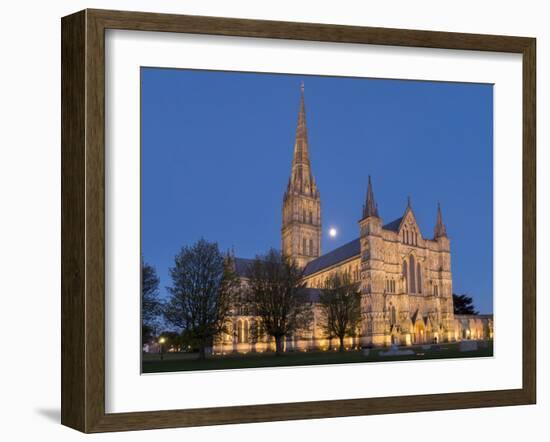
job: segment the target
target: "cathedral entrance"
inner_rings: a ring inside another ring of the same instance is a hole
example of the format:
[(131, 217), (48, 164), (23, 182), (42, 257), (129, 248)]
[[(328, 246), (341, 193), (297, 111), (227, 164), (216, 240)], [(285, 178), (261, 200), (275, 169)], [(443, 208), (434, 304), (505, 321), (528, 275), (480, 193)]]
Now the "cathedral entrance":
[(415, 323), (414, 325), (413, 338), (413, 344), (424, 344), (426, 340), (426, 330), (424, 322), (422, 319), (418, 319)]
[[(400, 330), (399, 326), (395, 325), (392, 325), (390, 329), (390, 341), (392, 345), (401, 345)], [(393, 320), (395, 321), (395, 309), (396, 308), (392, 307), (393, 315), (392, 317), (394, 318)]]

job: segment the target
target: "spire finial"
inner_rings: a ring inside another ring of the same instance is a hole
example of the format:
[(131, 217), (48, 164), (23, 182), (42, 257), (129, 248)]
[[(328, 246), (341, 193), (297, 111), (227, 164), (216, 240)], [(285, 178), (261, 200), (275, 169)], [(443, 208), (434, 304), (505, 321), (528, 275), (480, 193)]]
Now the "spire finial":
[(300, 85), (300, 99), (295, 141), (291, 175), (289, 190), (291, 188), (299, 193), (314, 194), (317, 192), (315, 182), (311, 170), (309, 154), (305, 109), (304, 86), (302, 81)]
[(412, 210), (412, 204), (410, 194), (407, 198), (407, 208), (411, 208)]
[(379, 217), (378, 210), (378, 206), (375, 201), (372, 183), (371, 177), (369, 174), (368, 179), (368, 185), (365, 205), (363, 207), (363, 219), (371, 216)]
[(439, 202), (438, 201), (437, 208), (437, 216), (436, 225), (434, 231), (434, 238), (436, 239), (440, 237), (447, 237), (446, 227), (445, 226), (443, 222), (442, 215), (441, 206)]

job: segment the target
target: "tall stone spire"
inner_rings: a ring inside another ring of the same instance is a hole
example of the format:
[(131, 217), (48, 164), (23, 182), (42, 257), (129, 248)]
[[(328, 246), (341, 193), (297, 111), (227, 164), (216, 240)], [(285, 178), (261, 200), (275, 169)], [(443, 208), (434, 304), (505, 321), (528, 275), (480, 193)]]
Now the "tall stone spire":
[(311, 172), (311, 165), (309, 155), (309, 149), (305, 110), (304, 85), (302, 81), (300, 88), (300, 103), (297, 126), (294, 147), (294, 152), (292, 164), (292, 171), (287, 191), (292, 191), (308, 195), (314, 195), (317, 191), (316, 184)]
[(321, 212), (320, 195), (312, 173), (310, 160), (305, 111), (304, 87), (303, 82), (300, 87), (300, 101), (291, 172), (286, 191), (283, 198), (282, 246), (283, 254), (295, 260), (298, 265), (302, 267), (321, 254)]
[(434, 231), (434, 238), (436, 239), (440, 237), (447, 237), (446, 227), (445, 226), (443, 222), (441, 208), (441, 207), (438, 201), (438, 206), (437, 219)]
[(372, 183), (371, 181), (371, 177), (369, 174), (368, 179), (368, 186), (366, 200), (365, 204), (363, 206), (363, 219), (371, 216), (379, 217), (378, 211), (378, 207), (375, 201)]

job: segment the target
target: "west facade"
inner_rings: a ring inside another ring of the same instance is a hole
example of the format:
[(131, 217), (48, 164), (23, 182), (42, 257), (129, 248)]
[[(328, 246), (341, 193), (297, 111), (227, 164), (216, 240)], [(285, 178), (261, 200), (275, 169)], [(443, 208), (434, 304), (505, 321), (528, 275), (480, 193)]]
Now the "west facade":
[[(323, 333), (322, 316), (318, 302), (320, 293), (329, 277), (335, 272), (346, 273), (360, 288), (362, 317), (355, 334), (346, 338), (346, 348), (425, 344), (457, 341), (464, 339), (479, 339), (492, 338), (493, 330), (492, 315), (455, 316), (453, 312), (451, 257), (451, 246), (443, 219), (441, 208), (438, 203), (433, 235), (429, 238), (423, 234), (416, 220), (410, 198), (402, 216), (385, 224), (380, 216), (372, 182), (368, 176), (367, 192), (358, 224), (358, 238), (326, 254), (321, 254), (322, 223), (321, 218), (321, 196), (313, 174), (310, 160), (305, 111), (304, 89), (302, 84), (295, 144), (290, 177), (283, 197), (281, 242), (283, 254), (292, 258), (303, 270), (303, 279), (313, 313), (313, 320), (310, 328), (286, 339), (285, 350), (328, 350), (334, 345)], [(260, 326), (260, 319), (241, 308), (235, 310), (228, 323), (228, 332), (216, 338), (213, 349), (216, 353), (274, 350), (274, 341), (266, 337), (254, 339), (251, 330)], [(235, 257), (235, 266), (245, 288), (247, 282), (247, 270), (252, 261)]]

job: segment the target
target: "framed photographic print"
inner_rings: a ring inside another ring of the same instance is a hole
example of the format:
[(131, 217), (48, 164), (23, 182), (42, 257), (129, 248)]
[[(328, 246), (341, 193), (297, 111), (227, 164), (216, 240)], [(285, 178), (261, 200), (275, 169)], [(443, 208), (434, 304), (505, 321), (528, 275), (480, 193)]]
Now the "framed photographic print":
[(87, 10), (62, 18), (62, 423), (85, 432), (96, 432), (528, 404), (536, 400), (535, 299), (535, 40), (530, 38), (113, 11)]

